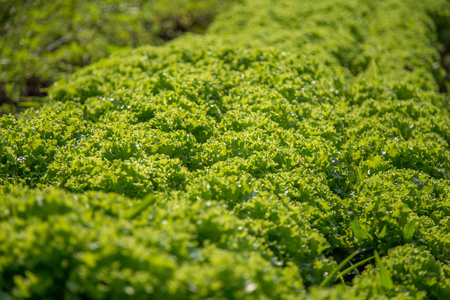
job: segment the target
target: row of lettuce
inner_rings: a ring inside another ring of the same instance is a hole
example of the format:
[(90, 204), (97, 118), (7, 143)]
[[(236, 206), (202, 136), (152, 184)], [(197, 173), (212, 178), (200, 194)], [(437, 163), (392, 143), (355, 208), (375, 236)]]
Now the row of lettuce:
[(445, 36), (450, 8), (446, 1), (390, 0), (368, 1), (303, 0), (240, 0), (218, 17), (205, 36), (186, 35), (162, 47), (147, 46), (112, 56), (80, 71), (50, 89), (49, 103), (35, 111), (0, 118), (0, 296), (14, 298), (41, 297), (76, 299), (104, 299), (130, 297), (142, 299), (447, 299), (450, 294), (450, 111), (447, 97), (436, 92), (445, 74), (439, 63), (439, 43)]
[(0, 8), (0, 113), (16, 112), (28, 107), (40, 105), (46, 93), (45, 89), (58, 79), (66, 76), (81, 66), (85, 66), (118, 51), (148, 44), (159, 45), (178, 36), (184, 32), (203, 33), (216, 14), (225, 9), (231, 1), (227, 0), (177, 0), (173, 1), (151, 0), (143, 1), (139, 0), (121, 1), (115, 0), (87, 1), (63, 0), (50, 1), (46, 0), (1, 0)]

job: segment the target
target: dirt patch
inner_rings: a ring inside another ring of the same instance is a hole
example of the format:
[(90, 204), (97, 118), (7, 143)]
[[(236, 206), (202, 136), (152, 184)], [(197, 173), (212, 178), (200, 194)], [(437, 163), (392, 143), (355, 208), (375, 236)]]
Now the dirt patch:
[(450, 49), (446, 49), (441, 55), (441, 61), (442, 65), (446, 72), (446, 75), (443, 82), (440, 85), (440, 92), (442, 93), (446, 93), (450, 92), (449, 90), (450, 86)]

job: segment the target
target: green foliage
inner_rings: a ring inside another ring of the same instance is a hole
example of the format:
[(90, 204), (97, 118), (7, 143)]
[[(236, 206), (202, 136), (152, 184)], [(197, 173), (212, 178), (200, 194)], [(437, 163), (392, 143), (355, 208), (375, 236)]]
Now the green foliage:
[[(143, 1), (139, 0), (125, 1), (112, 0), (90, 1), (61, 0), (53, 1), (44, 0), (34, 1), (24, 0), (16, 1), (2, 0), (0, 4), (0, 56), (0, 104), (6, 103), (19, 105), (10, 107), (13, 112), (23, 106), (28, 107), (40, 104), (44, 89), (60, 78), (82, 66), (95, 62), (117, 51), (148, 44), (159, 44), (175, 38), (184, 32), (203, 33), (212, 21), (215, 15), (228, 6), (231, 0), (180, 0), (174, 1), (152, 0)], [(9, 106), (5, 105), (0, 111), (7, 112)]]
[(0, 296), (15, 298), (121, 298), (202, 299), (448, 299), (450, 274), (450, 111), (447, 97), (437, 93), (440, 80), (438, 33), (435, 18), (448, 16), (449, 7), (446, 1), (391, 0), (369, 1), (301, 0), (242, 0), (219, 15), (205, 36), (186, 35), (161, 47), (147, 46), (116, 54), (80, 70), (51, 87), (47, 103), (38, 109), (0, 118)]
[(146, 210), (146, 217), (136, 217), (133, 222), (127, 218), (126, 212), (132, 208), (134, 201), (117, 195), (91, 192), (75, 195), (52, 189), (42, 192), (15, 189), (10, 195), (1, 197), (2, 208), (0, 217), (1, 237), (0, 285), (4, 291), (10, 291), (13, 298), (41, 297), (92, 298), (131, 297), (180, 298), (217, 297), (225, 299), (246, 297), (291, 299), (290, 295), (301, 287), (301, 280), (296, 269), (291, 263), (282, 268), (274, 268), (265, 257), (263, 248), (258, 239), (246, 234), (245, 223), (220, 206), (213, 206), (208, 203), (180, 198), (174, 195), (168, 200), (164, 195), (159, 195), (155, 205)]

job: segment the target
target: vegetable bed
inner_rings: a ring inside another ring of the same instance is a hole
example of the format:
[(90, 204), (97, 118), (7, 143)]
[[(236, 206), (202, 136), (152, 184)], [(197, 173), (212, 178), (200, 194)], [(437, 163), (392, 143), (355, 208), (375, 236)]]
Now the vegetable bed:
[(440, 63), (440, 52), (450, 36), (450, 3), (444, 0), (301, 0), (241, 0), (217, 17), (205, 36), (187, 34), (161, 47), (145, 46), (110, 56), (73, 74), (50, 88), (48, 102), (38, 110), (0, 117), (0, 299), (124, 299), (403, 299), (448, 299), (450, 295), (450, 104), (447, 95), (438, 92), (446, 74)]
[(147, 44), (159, 45), (178, 36), (183, 32), (203, 33), (218, 12), (228, 7), (231, 0), (130, 0), (126, 1), (116, 0), (98, 0), (94, 2), (85, 0), (0, 0), (0, 114), (22, 111), (29, 107), (38, 106), (46, 94), (46, 89), (55, 81), (80, 68), (116, 52)]

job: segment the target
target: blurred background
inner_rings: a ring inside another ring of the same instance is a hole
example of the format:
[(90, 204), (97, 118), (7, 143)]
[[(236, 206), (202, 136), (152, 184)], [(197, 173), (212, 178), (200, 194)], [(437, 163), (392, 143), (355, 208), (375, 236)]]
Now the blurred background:
[(54, 82), (81, 67), (92, 63), (117, 51), (124, 50), (146, 44), (160, 45), (186, 32), (202, 34), (220, 11), (226, 9), (232, 0), (100, 0), (96, 1), (74, 0), (0, 0), (0, 115), (6, 113), (15, 113), (26, 108), (39, 106), (46, 93), (46, 88)]

